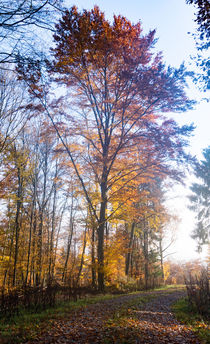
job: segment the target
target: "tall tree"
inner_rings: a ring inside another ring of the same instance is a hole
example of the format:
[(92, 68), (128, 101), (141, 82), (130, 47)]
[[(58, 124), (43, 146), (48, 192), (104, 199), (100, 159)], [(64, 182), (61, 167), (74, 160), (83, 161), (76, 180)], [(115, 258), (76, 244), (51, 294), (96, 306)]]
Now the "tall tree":
[(192, 235), (193, 238), (197, 241), (198, 245), (198, 250), (201, 251), (203, 245), (208, 244), (209, 240), (210, 228), (210, 147), (203, 150), (203, 154), (204, 160), (196, 164), (194, 168), (195, 176), (201, 181), (192, 184), (191, 189), (192, 193), (189, 197), (191, 204), (190, 208), (196, 212), (197, 223)]
[[(191, 132), (192, 127), (178, 127), (174, 121), (161, 118), (160, 113), (174, 111), (185, 111), (191, 107), (192, 103), (186, 96), (184, 91), (185, 79), (185, 72), (183, 66), (178, 70), (167, 68), (162, 64), (160, 55), (153, 55), (152, 51), (155, 41), (153, 31), (143, 37), (140, 23), (133, 25), (125, 17), (115, 16), (112, 25), (106, 20), (103, 13), (96, 7), (90, 11), (85, 10), (80, 14), (75, 6), (67, 10), (56, 27), (57, 31), (55, 35), (56, 46), (53, 50), (54, 60), (51, 70), (58, 84), (67, 86), (66, 104), (64, 109), (59, 111), (59, 103), (54, 101), (52, 108), (46, 107), (46, 94), (43, 101), (43, 87), (39, 88), (39, 69), (35, 69), (35, 76), (32, 76), (33, 70), (29, 70), (25, 65), (19, 65), (19, 69), (29, 84), (31, 93), (39, 98), (66, 150), (74, 167), (76, 174), (80, 181), (92, 215), (97, 223), (98, 251), (98, 286), (101, 291), (104, 287), (104, 238), (105, 224), (112, 214), (109, 205), (113, 188), (115, 188), (115, 194), (141, 175), (152, 179), (155, 174), (168, 174), (180, 177), (175, 168), (176, 162), (183, 162), (186, 158), (183, 148), (185, 144), (185, 138)], [(88, 187), (91, 180), (95, 180), (99, 188), (99, 203), (95, 206), (92, 202)], [(59, 112), (59, 120), (54, 116)], [(31, 84), (36, 79), (36, 85)], [(173, 159), (173, 164), (168, 163)]]

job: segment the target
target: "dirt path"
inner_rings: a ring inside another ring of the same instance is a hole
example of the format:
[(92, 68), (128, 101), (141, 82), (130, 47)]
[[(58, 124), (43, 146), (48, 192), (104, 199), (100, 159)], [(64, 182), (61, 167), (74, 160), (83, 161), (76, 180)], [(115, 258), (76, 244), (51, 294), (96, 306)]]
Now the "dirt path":
[[(162, 344), (167, 343), (174, 344), (178, 343), (183, 344), (193, 343), (198, 344), (199, 342), (189, 330), (185, 326), (178, 323), (171, 312), (170, 306), (177, 300), (184, 295), (184, 292), (178, 290), (171, 292), (165, 291), (141, 293), (133, 295), (127, 295), (90, 305), (83, 309), (77, 310), (72, 313), (65, 320), (54, 322), (51, 330), (41, 334), (37, 339), (26, 343), (35, 344), (35, 343), (44, 344), (50, 344), (54, 343), (59, 344), (63, 343), (88, 344), (98, 344), (96, 343), (110, 344), (114, 343), (119, 344), (132, 344), (145, 343)], [(141, 296), (146, 296), (151, 299), (143, 305), (141, 301)]]

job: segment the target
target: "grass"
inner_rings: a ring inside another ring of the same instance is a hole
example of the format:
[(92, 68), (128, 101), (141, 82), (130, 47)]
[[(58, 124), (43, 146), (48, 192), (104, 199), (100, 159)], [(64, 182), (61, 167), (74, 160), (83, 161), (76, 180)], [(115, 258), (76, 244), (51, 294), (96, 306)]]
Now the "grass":
[(173, 310), (175, 314), (177, 319), (182, 323), (186, 325), (188, 328), (192, 330), (201, 341), (202, 344), (205, 344), (210, 343), (210, 322), (202, 317), (201, 315), (196, 312), (196, 310), (189, 305), (187, 298), (182, 298), (184, 299), (181, 299), (173, 305)]
[(170, 284), (172, 285), (165, 285), (155, 289), (156, 290), (165, 290), (176, 289), (176, 290), (178, 289), (183, 290), (181, 289), (186, 289), (186, 288), (185, 284), (176, 284), (178, 285), (174, 284)]
[[(35, 338), (39, 333), (48, 329), (52, 326), (54, 321), (65, 318), (74, 310), (79, 308), (83, 308), (90, 304), (101, 302), (108, 299), (118, 298), (120, 295), (105, 294), (107, 295), (100, 295), (83, 299), (81, 299), (76, 302), (64, 302), (57, 305), (57, 306), (38, 311), (35, 313), (21, 309), (20, 310), (18, 315), (15, 315), (9, 318), (0, 318), (0, 343), (3, 344), (23, 343), (24, 341)], [(127, 314), (127, 310), (135, 307), (136, 302), (143, 303), (148, 301), (155, 296), (151, 293), (149, 296), (136, 298), (125, 305), (121, 310), (116, 312), (115, 319), (122, 320)], [(182, 286), (165, 286), (151, 291), (168, 290), (168, 292), (172, 292), (174, 288), (182, 288)], [(139, 290), (128, 294), (134, 295), (140, 293)], [(142, 293), (146, 293), (143, 290)]]

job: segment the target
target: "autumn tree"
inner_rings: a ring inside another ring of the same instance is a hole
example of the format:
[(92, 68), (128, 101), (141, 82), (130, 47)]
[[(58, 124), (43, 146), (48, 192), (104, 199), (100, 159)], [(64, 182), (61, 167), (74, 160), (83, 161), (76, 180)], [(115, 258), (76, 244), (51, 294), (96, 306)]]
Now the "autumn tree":
[(24, 132), (22, 131), (18, 141), (13, 142), (8, 148), (4, 156), (2, 167), (2, 177), (4, 194), (0, 195), (2, 204), (6, 211), (5, 216), (3, 210), (1, 214), (1, 220), (4, 220), (4, 225), (5, 241), (1, 244), (4, 249), (4, 255), (7, 261), (4, 272), (3, 271), (4, 279), (3, 285), (5, 283), (7, 278), (7, 274), (10, 275), (10, 280), (12, 285), (15, 286), (20, 275), (20, 264), (22, 268), (22, 264), (19, 258), (20, 256), (21, 238), (23, 234), (23, 228), (25, 228), (25, 219), (24, 204), (26, 201), (26, 190), (28, 186), (30, 174), (32, 170), (28, 160), (29, 156), (29, 152), (25, 144), (24, 137)]
[(197, 163), (194, 167), (195, 176), (198, 178), (198, 182), (192, 184), (191, 189), (192, 193), (189, 197), (191, 204), (189, 207), (194, 211), (195, 211), (197, 220), (196, 227), (193, 232), (192, 237), (197, 241), (198, 245), (198, 250), (201, 251), (203, 245), (208, 244), (209, 240), (210, 222), (210, 162), (210, 146), (203, 151), (203, 155), (204, 159)]
[[(57, 153), (56, 148), (58, 139), (50, 131), (50, 127), (48, 122), (38, 119), (33, 119), (30, 124), (26, 126), (13, 140), (2, 155), (2, 159), (0, 199), (1, 204), (0, 221), (0, 238), (1, 242), (0, 259), (0, 267), (2, 279), (0, 279), (0, 285), (4, 287), (2, 288), (27, 284), (32, 285), (43, 283), (47, 283), (54, 280), (56, 273), (57, 255), (64, 213), (67, 212), (67, 204), (70, 198), (68, 193), (66, 194), (66, 187), (62, 188), (67, 168), (63, 163), (63, 155)], [(69, 170), (67, 175), (71, 174)]]
[[(167, 217), (167, 212), (163, 205), (163, 200), (160, 180), (156, 179), (149, 182), (142, 183), (139, 187), (139, 196), (136, 200), (135, 204), (137, 213), (135, 221), (132, 225), (129, 246), (130, 246), (131, 242), (136, 243), (142, 257), (141, 267), (144, 277), (144, 284), (146, 289), (152, 286), (161, 274), (161, 265), (159, 259), (159, 239), (162, 233), (162, 229)], [(131, 247), (130, 247), (126, 261), (126, 273), (128, 276), (130, 263), (133, 252), (130, 251)], [(134, 262), (138, 259), (138, 254), (135, 254), (133, 258)]]
[[(64, 92), (64, 85), (67, 89), (64, 106), (54, 100), (52, 106), (46, 103), (47, 95), (42, 92), (47, 89), (43, 85), (38, 68), (34, 70), (30, 70), (24, 65), (19, 64), (19, 70), (29, 85), (30, 91), (41, 103), (46, 113), (51, 120), (58, 135), (68, 154), (81, 185), (95, 223), (97, 223), (98, 254), (98, 286), (100, 290), (104, 290), (104, 233), (106, 223), (116, 210), (109, 206), (112, 196), (112, 191), (116, 194), (141, 175), (150, 179), (159, 174), (169, 175), (178, 179), (182, 177), (177, 168), (177, 163), (184, 162), (188, 158), (183, 149), (186, 143), (185, 138), (190, 134), (192, 127), (185, 126), (181, 128), (172, 120), (167, 120), (160, 115), (165, 112), (181, 112), (190, 108), (193, 104), (186, 96), (184, 91), (185, 79), (185, 71), (183, 66), (178, 70), (163, 65), (160, 54), (155, 55), (151, 52), (155, 42), (155, 30), (143, 36), (140, 22), (134, 25), (124, 17), (115, 15), (112, 25), (106, 20), (103, 13), (96, 7), (90, 11), (85, 10), (80, 14), (75, 6), (67, 11), (57, 25), (54, 37), (56, 45), (52, 50), (54, 60), (50, 67), (51, 75)], [(99, 200), (95, 206), (92, 201), (88, 186), (92, 180), (98, 184)]]
[(173, 252), (168, 252), (168, 250), (172, 245), (175, 241), (175, 229), (174, 225), (177, 226), (177, 222), (179, 221), (179, 217), (169, 214), (164, 214), (165, 219), (164, 219), (163, 223), (161, 223), (159, 230), (156, 236), (156, 242), (155, 244), (158, 249), (161, 271), (162, 281), (165, 281), (166, 277), (165, 275), (164, 262), (166, 258), (167, 257), (175, 253)]

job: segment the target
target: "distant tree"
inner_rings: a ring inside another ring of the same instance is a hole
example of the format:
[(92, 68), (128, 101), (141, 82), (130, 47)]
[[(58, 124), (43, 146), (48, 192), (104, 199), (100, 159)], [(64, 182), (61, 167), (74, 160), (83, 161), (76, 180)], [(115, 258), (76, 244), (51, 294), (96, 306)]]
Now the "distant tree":
[(194, 210), (196, 212), (197, 222), (196, 227), (193, 232), (192, 236), (198, 243), (198, 251), (201, 251), (203, 245), (208, 244), (209, 237), (210, 223), (210, 147), (209, 147), (203, 151), (204, 160), (203, 160), (195, 166), (195, 174), (197, 178), (201, 180), (201, 183), (192, 183), (191, 190), (193, 194), (189, 196), (191, 203), (190, 209)]

